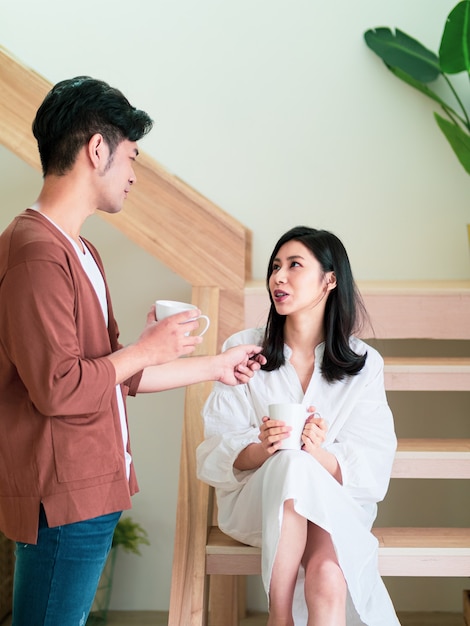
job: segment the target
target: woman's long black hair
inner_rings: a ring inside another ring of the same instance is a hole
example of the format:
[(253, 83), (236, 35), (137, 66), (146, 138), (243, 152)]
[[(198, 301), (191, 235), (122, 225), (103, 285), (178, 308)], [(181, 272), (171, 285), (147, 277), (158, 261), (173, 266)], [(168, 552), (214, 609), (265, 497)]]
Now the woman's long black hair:
[(297, 226), (285, 233), (278, 241), (272, 253), (267, 270), (267, 286), (271, 304), (263, 344), (263, 352), (268, 362), (261, 368), (268, 371), (277, 369), (284, 364), (284, 328), (286, 316), (277, 314), (269, 288), (269, 280), (273, 270), (273, 263), (283, 245), (292, 240), (298, 241), (307, 247), (318, 261), (325, 273), (334, 271), (336, 278), (336, 287), (330, 291), (325, 308), (324, 324), (325, 346), (322, 367), (322, 376), (329, 382), (334, 382), (359, 373), (364, 366), (368, 354), (358, 355), (350, 348), (350, 338), (353, 333), (358, 331), (368, 315), (354, 281), (347, 253), (341, 241), (333, 234), (324, 230), (318, 230), (304, 226)]

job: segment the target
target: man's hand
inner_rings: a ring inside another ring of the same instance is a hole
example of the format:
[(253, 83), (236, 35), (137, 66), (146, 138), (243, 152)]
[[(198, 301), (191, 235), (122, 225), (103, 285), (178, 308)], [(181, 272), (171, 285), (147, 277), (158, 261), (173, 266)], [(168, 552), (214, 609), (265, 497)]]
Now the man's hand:
[(155, 366), (159, 366), (174, 361), (179, 357), (191, 354), (204, 338), (187, 334), (198, 328), (198, 323), (194, 316), (200, 314), (198, 310), (185, 311), (159, 321), (155, 319), (155, 305), (153, 305), (147, 316), (145, 328), (137, 340), (133, 343), (111, 354), (107, 357), (113, 364), (116, 371), (116, 383), (120, 383), (137, 372)]
[(220, 374), (216, 379), (228, 385), (234, 385), (247, 383), (266, 361), (266, 359), (261, 353), (261, 347), (256, 345), (242, 345), (230, 348), (226, 351), (216, 356), (220, 370)]
[(190, 310), (175, 314), (157, 322), (155, 316), (155, 304), (147, 315), (146, 325), (143, 331), (135, 343), (136, 347), (139, 347), (146, 356), (147, 362), (146, 366), (162, 364), (192, 353), (199, 344), (203, 341), (202, 337), (189, 334), (198, 328), (198, 321), (193, 318), (199, 314), (199, 310)]

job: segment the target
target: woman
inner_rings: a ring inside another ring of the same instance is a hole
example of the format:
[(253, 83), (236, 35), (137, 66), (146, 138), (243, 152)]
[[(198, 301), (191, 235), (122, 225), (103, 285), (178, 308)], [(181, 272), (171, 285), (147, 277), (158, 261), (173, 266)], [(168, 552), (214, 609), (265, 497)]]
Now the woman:
[[(336, 235), (300, 225), (285, 233), (276, 244), (268, 266), (267, 283), (271, 304), (266, 328), (242, 331), (229, 338), (224, 348), (242, 343), (258, 343), (268, 361), (246, 387), (230, 388), (217, 382), (204, 408), (205, 440), (198, 448), (198, 477), (216, 488), (220, 528), (235, 539), (262, 548), (262, 575), (269, 602), (269, 626), (339, 626), (364, 623), (369, 626), (392, 626), (400, 624), (377, 569), (377, 542), (370, 531), (378, 506), (387, 491), (396, 444), (392, 415), (387, 403), (383, 379), (383, 361), (380, 354), (353, 335), (363, 309), (352, 276), (347, 253)], [(279, 450), (290, 429), (282, 421), (269, 419), (267, 405), (280, 402), (302, 403), (306, 410), (301, 450)]]

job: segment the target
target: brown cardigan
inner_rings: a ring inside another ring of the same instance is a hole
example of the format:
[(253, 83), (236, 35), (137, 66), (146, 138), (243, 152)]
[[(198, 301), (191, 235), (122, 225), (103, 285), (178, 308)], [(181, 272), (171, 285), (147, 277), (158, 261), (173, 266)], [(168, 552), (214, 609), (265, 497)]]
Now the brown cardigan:
[[(11, 539), (27, 543), (36, 543), (40, 502), (44, 505), (49, 525), (54, 526), (75, 522), (131, 507), (130, 497), (138, 490), (132, 465), (130, 480), (126, 479), (121, 430), (115, 391), (115, 370), (110, 360), (104, 357), (119, 348), (118, 332), (107, 287), (109, 323), (107, 328), (95, 293), (70, 242), (45, 217), (29, 208), (12, 222), (0, 237), (0, 530)], [(122, 385), (123, 396), (135, 395), (141, 376), (140, 372)], [(102, 262), (94, 247), (87, 243), (104, 276)]]

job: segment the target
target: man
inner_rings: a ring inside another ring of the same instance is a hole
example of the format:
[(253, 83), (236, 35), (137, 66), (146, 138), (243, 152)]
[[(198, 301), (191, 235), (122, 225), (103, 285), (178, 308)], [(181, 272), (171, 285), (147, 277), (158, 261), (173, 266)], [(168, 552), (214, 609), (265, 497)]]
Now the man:
[(137, 142), (153, 127), (148, 114), (132, 107), (123, 94), (105, 83), (88, 77), (78, 77), (60, 82), (49, 92), (37, 113), (33, 125), (45, 178), (37, 202), (17, 217), (0, 236), (0, 530), (17, 542), (13, 618), (13, 626), (73, 626), (85, 623), (121, 511), (129, 508), (137, 486), (129, 448), (125, 396), (173, 388), (207, 380), (220, 380), (230, 385), (247, 382), (264, 361), (257, 346), (244, 346), (214, 357), (177, 358), (192, 353), (202, 339), (186, 333), (198, 327), (192, 310), (156, 322), (153, 306), (141, 335), (133, 344), (122, 348), (99, 253), (79, 234), (84, 221), (96, 211), (118, 212), (136, 180), (133, 166), (138, 154)]

